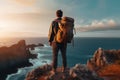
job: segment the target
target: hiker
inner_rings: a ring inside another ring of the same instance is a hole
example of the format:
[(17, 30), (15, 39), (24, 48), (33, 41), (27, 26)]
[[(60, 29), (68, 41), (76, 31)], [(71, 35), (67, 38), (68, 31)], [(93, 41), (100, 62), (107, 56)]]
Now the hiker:
[(59, 49), (61, 51), (63, 63), (63, 69), (61, 70), (65, 71), (66, 66), (67, 68), (67, 64), (66, 53), (67, 43), (59, 43), (57, 42), (55, 37), (58, 30), (58, 22), (57, 21), (61, 20), (63, 15), (63, 12), (61, 10), (57, 10), (56, 13), (57, 20), (56, 18), (52, 23), (50, 27), (49, 34), (49, 42), (52, 47), (53, 53), (53, 64), (52, 62), (53, 71), (56, 72), (58, 60), (58, 55)]
[[(59, 49), (61, 52), (63, 65), (62, 70), (63, 73), (66, 69), (67, 65), (66, 51), (67, 47), (67, 43), (66, 39), (65, 39), (59, 36), (62, 34), (64, 34), (64, 32), (67, 32), (65, 31), (62, 32), (61, 30), (62, 28), (60, 30), (60, 26), (59, 26), (62, 21), (62, 18), (63, 14), (62, 10), (58, 10), (57, 9), (56, 14), (57, 19), (53, 20), (50, 27), (49, 32), (48, 39), (49, 37), (49, 43), (51, 47), (52, 45), (53, 55), (53, 63), (52, 64), (53, 70), (51, 71), (56, 72), (58, 61), (58, 55)], [(60, 33), (61, 31), (62, 33)], [(65, 35), (64, 37), (66, 37)], [(73, 38), (73, 35), (72, 36)]]

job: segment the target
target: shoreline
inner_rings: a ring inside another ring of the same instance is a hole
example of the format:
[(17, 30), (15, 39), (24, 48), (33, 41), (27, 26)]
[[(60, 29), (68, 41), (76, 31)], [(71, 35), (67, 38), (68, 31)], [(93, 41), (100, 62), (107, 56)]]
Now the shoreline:
[(34, 44), (30, 45), (26, 45), (26, 44), (25, 40), (21, 40), (16, 44), (14, 44), (8, 47), (6, 46), (0, 47), (0, 56), (1, 54), (0, 59), (0, 66), (1, 64), (0, 69), (0, 79), (5, 80), (7, 77), (7, 75), (12, 74), (17, 72), (19, 68), (23, 68), (26, 67), (34, 65), (28, 61), (30, 60), (28, 59), (32, 59), (37, 58), (37, 54), (30, 54), (32, 53), (28, 50), (30, 49), (34, 49), (34, 47), (39, 46), (44, 46), (44, 45), (40, 43), (41, 44), (36, 45)]
[(75, 66), (71, 67), (70, 68), (66, 73), (65, 71), (65, 75), (61, 70), (59, 71), (60, 68), (58, 66), (57, 70), (58, 68), (57, 74), (50, 73), (52, 72), (52, 66), (48, 64), (49, 65), (44, 65), (34, 69), (27, 74), (25, 80), (57, 80), (55, 79), (60, 80), (82, 80), (80, 79), (85, 80), (112, 80), (110, 79), (115, 80), (119, 80), (120, 78), (119, 76), (120, 72), (120, 61), (119, 63), (120, 59), (120, 50), (114, 50), (116, 49), (109, 50), (105, 50), (101, 48), (97, 49), (93, 55), (90, 60), (88, 60), (86, 65), (82, 64), (76, 64)]
[[(23, 65), (19, 65), (17, 66), (11, 67), (2, 71), (1, 78), (2, 80), (6, 80), (7, 76), (11, 74), (17, 73), (18, 69), (21, 68), (32, 66), (32, 63), (28, 62), (24, 63), (20, 63)], [(12, 68), (12, 69), (11, 70), (11, 68)]]

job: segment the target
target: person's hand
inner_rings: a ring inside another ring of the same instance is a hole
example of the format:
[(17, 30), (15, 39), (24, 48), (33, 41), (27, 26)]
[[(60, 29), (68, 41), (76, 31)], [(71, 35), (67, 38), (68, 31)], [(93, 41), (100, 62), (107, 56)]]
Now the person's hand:
[(49, 42), (49, 45), (52, 46), (52, 42)]

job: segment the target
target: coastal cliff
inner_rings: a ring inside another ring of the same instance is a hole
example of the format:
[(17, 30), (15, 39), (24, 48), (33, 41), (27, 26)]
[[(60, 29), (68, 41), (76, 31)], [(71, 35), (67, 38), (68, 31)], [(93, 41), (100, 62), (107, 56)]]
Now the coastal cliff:
[(120, 75), (120, 50), (105, 50), (101, 48), (98, 48), (100, 49), (96, 50), (93, 56), (89, 61), (88, 59), (87, 66), (89, 69), (89, 70), (94, 71), (100, 76), (106, 78), (106, 80), (120, 80), (119, 73)]
[(38, 56), (34, 54), (32, 54), (30, 53), (29, 48), (33, 47), (33, 48), (36, 46), (30, 46), (32, 47), (27, 46), (25, 40), (21, 40), (16, 44), (12, 45), (9, 47), (5, 47), (7, 46), (0, 47), (0, 79), (4, 80), (6, 78), (7, 74), (14, 73), (16, 72), (18, 68), (32, 65), (33, 64), (29, 63), (29, 58), (35, 58)]
[(47, 64), (43, 66), (38, 67), (38, 68), (31, 71), (26, 75), (26, 79), (24, 80), (120, 80), (119, 73), (120, 75), (120, 50), (105, 50), (101, 48), (99, 48), (99, 49), (94, 52), (96, 53), (94, 53), (92, 58), (89, 60), (88, 60), (86, 65), (81, 64), (77, 64), (73, 67), (69, 68), (67, 68), (65, 72), (62, 72), (62, 68), (60, 67), (57, 68), (57, 73), (55, 74), (52, 73), (52, 66)]

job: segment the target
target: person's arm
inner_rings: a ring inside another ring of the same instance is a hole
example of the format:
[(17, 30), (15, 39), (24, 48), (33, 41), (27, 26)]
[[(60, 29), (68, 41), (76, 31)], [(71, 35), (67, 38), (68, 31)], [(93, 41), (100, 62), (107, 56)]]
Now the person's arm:
[(52, 45), (52, 41), (54, 40), (54, 29), (53, 31), (54, 25), (54, 21), (53, 21), (50, 26), (49, 30), (48, 39), (50, 45)]

